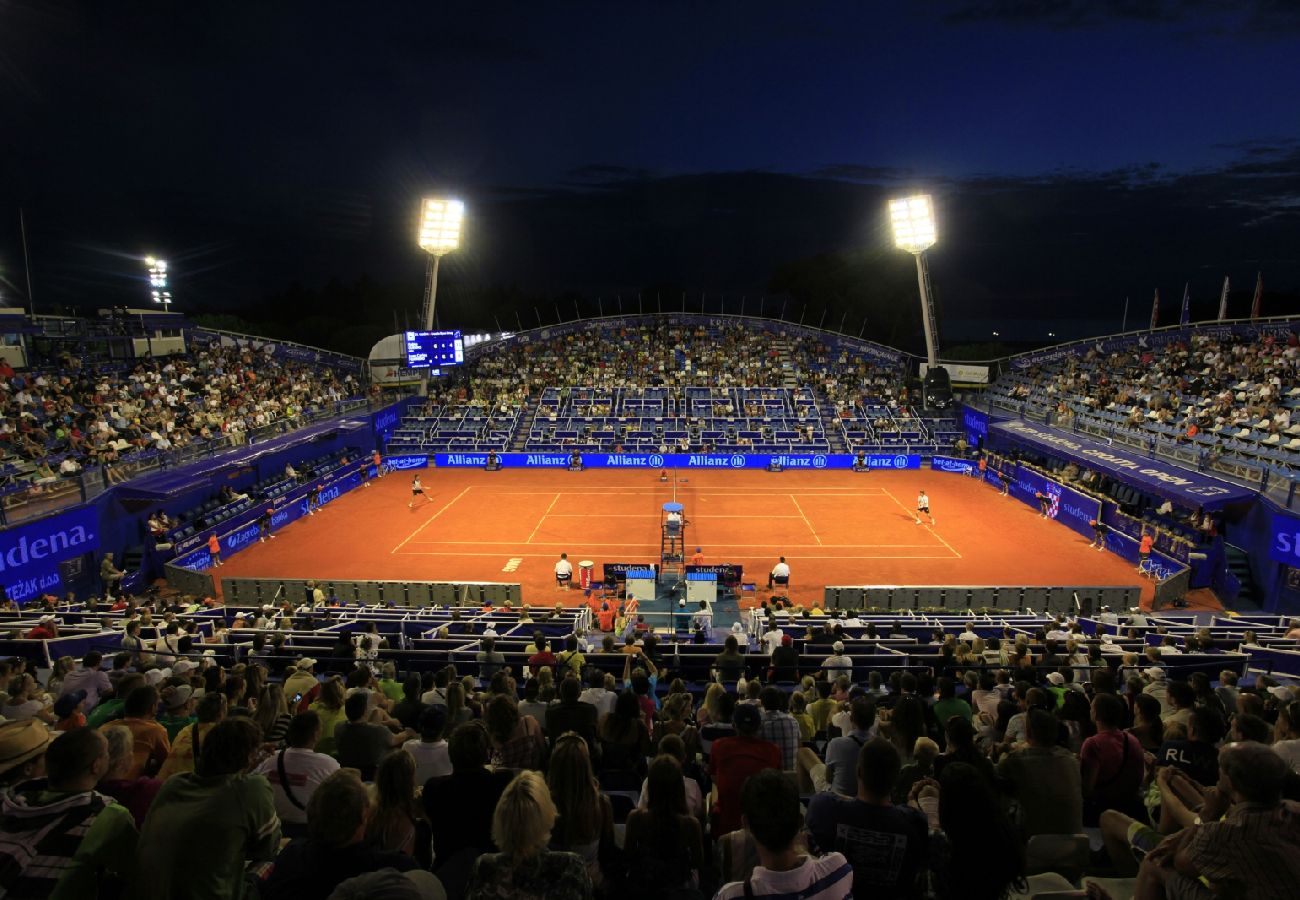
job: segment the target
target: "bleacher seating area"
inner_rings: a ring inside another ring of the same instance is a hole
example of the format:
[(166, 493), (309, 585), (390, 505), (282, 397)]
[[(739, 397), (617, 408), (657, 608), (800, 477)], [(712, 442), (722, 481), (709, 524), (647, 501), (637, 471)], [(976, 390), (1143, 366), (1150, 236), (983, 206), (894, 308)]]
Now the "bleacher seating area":
[(119, 481), (154, 458), (241, 444), (249, 435), (273, 429), (286, 430), (346, 400), (364, 395), (364, 387), (350, 375), (340, 376), (326, 366), (286, 359), (247, 349), (215, 345), (184, 354), (126, 361), (77, 357), (66, 351), (21, 373), (0, 365), (0, 479), (7, 506), (76, 488), (71, 482), (85, 469), (102, 470), (108, 482)]
[(484, 349), (442, 387), (428, 405), (410, 410), (389, 445), (392, 453), (469, 450), (811, 453), (871, 451), (933, 453), (952, 449), (960, 434), (950, 415), (931, 416), (910, 405), (902, 372), (880, 366), (846, 340), (837, 351), (801, 334), (773, 331), (743, 322), (676, 326), (664, 321), (621, 327), (595, 321), (579, 334)]
[[(588, 861), (576, 897), (702, 897), (754, 869), (754, 835), (738, 828), (741, 815), (758, 815), (747, 782), (769, 766), (785, 773), (763, 794), (818, 853), (844, 853), (844, 896), (895, 888), (940, 898), (1063, 890), (1083, 898), (1085, 876), (1116, 898), (1131, 897), (1143, 832), (1129, 826), (1148, 788), (1170, 804), (1165, 767), (1206, 788), (1219, 778), (1216, 757), (1243, 752), (1288, 797), (1298, 796), (1300, 731), (1285, 693), (1300, 674), (1300, 628), (1278, 617), (1098, 614), (1071, 620), (1011, 612), (983, 616), (762, 608), (711, 640), (643, 632), (633, 618), (602, 635), (590, 608), (434, 607), (412, 609), (313, 599), (314, 582), (292, 582), (274, 603), (204, 608), (182, 597), (126, 607), (50, 606), (49, 621), (27, 611), (0, 611), (5, 732), (36, 716), (79, 735), (79, 715), (108, 738), (125, 726), (125, 752), (97, 783), (102, 794), (128, 802), (141, 830), (140, 855), (173, 842), (160, 825), (193, 814), (196, 791), (210, 811), (246, 777), (190, 752), (196, 734), (215, 747), (245, 729), (255, 758), (242, 765), (269, 777), (268, 806), (241, 806), (241, 823), (267, 827), (270, 843), (218, 842), (214, 832), (235, 826), (211, 814), (203, 822), (210, 853), (248, 869), (263, 898), (328, 896), (345, 878), (371, 871), (379, 862), (302, 867), (301, 853), (326, 854), (318, 818), (360, 815), (345, 804), (315, 803), (360, 776), (373, 783), (372, 815), (405, 823), (404, 838), (357, 826), (361, 846), (401, 869), (432, 870), (444, 897), (478, 897), (488, 870), (474, 859), (497, 849), (487, 816), (530, 770), (544, 773), (553, 803), (562, 807), (587, 793), (595, 807), (585, 832), (552, 831), (548, 852), (569, 851)], [(881, 885), (868, 852), (835, 827), (835, 816), (857, 817), (864, 776), (822, 766), (861, 753), (892, 767), (879, 802), (911, 808), (893, 814), (922, 826), (876, 825), (914, 860)], [(1130, 732), (1135, 768), (1124, 768), (1120, 785), (1087, 777), (1099, 733), (1088, 704), (1105, 695)], [(133, 700), (103, 692), (98, 705), (78, 711), (63, 687), (90, 678), (72, 660), (96, 652), (114, 659), (111, 683)], [(951, 846), (974, 841), (963, 853), (986, 854), (997, 831), (1007, 866), (948, 872)], [(945, 792), (961, 792), (967, 777), (990, 779), (961, 809), (982, 824), (979, 835), (964, 834), (944, 807)], [(641, 830), (664, 813), (661, 786), (667, 776), (687, 790), (686, 817), (660, 820), (657, 844)], [(116, 860), (100, 871), (101, 890), (118, 891), (139, 874)], [(0, 784), (13, 786), (41, 759), (39, 748), (16, 764), (0, 763)], [(137, 759), (131, 734), (171, 734)], [(929, 809), (911, 786), (930, 777), (941, 803)], [(474, 745), (497, 774), (464, 767)], [(349, 739), (358, 727), (386, 735), (381, 745)], [(658, 864), (666, 846), (683, 852), (682, 868)], [(1059, 758), (1042, 773), (1028, 762), (1049, 752)], [(568, 744), (580, 738), (582, 762), (571, 770)], [(449, 801), (472, 784), (474, 808)], [(188, 863), (191, 877), (222, 861)], [(1081, 851), (1063, 855), (1047, 847), (1077, 843)], [(1276, 772), (1251, 752), (1280, 757)], [(182, 778), (188, 793), (156, 788)], [(960, 888), (928, 888), (956, 877)], [(293, 797), (281, 786), (287, 765)], [(122, 631), (139, 626), (140, 644)]]
[(1188, 465), (1237, 462), (1248, 468), (1272, 470), (1289, 478), (1300, 465), (1300, 417), (1292, 418), (1300, 403), (1300, 348), (1294, 333), (1288, 342), (1273, 338), (1223, 337), (1197, 333), (1188, 344), (1176, 343), (1152, 350), (1142, 346), (1135, 335), (1130, 348), (1103, 353), (1095, 350), (1022, 370), (1010, 368), (988, 390), (992, 403), (1022, 412), (1027, 417), (1127, 443), (1143, 449), (1153, 448)]

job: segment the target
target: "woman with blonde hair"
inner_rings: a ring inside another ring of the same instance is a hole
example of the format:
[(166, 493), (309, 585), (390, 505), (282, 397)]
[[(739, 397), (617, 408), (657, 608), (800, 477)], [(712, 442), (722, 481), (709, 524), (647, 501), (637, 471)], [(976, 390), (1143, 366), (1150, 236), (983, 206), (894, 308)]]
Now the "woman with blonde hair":
[(715, 682), (708, 685), (703, 702), (696, 714), (696, 723), (700, 727), (721, 722), (721, 697), (727, 692), (721, 684)]
[(548, 767), (547, 782), (551, 797), (557, 808), (558, 820), (551, 839), (551, 849), (570, 851), (582, 857), (593, 884), (599, 889), (604, 881), (599, 861), (602, 856), (608, 857), (615, 847), (612, 807), (609, 798), (602, 793), (592, 768), (589, 749), (584, 739), (575, 732), (566, 732), (557, 738)]
[(289, 713), (282, 683), (273, 682), (265, 685), (262, 689), (257, 705), (255, 720), (261, 729), (264, 742), (279, 745), (287, 733), (292, 717)]
[(465, 897), (471, 900), (591, 900), (592, 886), (583, 858), (574, 853), (548, 850), (547, 846), (557, 817), (557, 811), (543, 777), (537, 772), (525, 771), (518, 774), (504, 790), (495, 808), (491, 831), (493, 841), (501, 852), (484, 854), (476, 858)]

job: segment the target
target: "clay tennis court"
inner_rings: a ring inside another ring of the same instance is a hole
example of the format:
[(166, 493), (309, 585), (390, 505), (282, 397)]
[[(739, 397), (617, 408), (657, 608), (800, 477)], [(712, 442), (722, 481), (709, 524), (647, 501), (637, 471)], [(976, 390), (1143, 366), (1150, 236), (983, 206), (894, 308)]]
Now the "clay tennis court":
[[(528, 603), (580, 602), (581, 593), (556, 591), (552, 563), (564, 551), (572, 561), (606, 562), (657, 563), (662, 504), (674, 500), (685, 505), (688, 553), (701, 546), (707, 562), (743, 564), (746, 582), (759, 582), (758, 598), (777, 555), (785, 555), (792, 569), (790, 596), (802, 604), (821, 599), (825, 585), (901, 584), (906, 585), (1143, 585), (1143, 604), (1150, 604), (1153, 587), (1120, 558), (1088, 548), (1088, 540), (972, 478), (933, 472), (797, 472), (693, 471), (677, 473), (675, 483), (660, 484), (657, 471), (569, 471), (433, 469), (420, 472), (428, 496), (410, 510), (410, 473), (394, 473), (350, 493), (277, 533), (279, 537), (233, 556), (220, 571), (220, 577), (470, 581), (518, 582)], [(937, 524), (917, 526), (911, 511), (919, 488), (928, 490)]]

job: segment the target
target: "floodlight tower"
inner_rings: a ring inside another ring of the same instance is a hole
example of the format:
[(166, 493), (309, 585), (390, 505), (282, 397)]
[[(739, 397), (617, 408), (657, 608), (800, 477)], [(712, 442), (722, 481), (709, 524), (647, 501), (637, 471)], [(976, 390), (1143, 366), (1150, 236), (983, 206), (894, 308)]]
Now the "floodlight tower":
[(172, 302), (172, 298), (168, 285), (168, 265), (166, 261), (152, 256), (147, 256), (144, 261), (149, 275), (152, 301), (162, 305), (165, 312), (169, 311)]
[(927, 351), (928, 366), (932, 369), (937, 366), (937, 334), (926, 251), (937, 241), (932, 201), (930, 195), (916, 195), (909, 197), (896, 199), (889, 202), (896, 246), (915, 255), (922, 308), (922, 319)]
[[(424, 305), (424, 330), (430, 332), (433, 328), (440, 257), (459, 248), (464, 212), (464, 203), (458, 200), (443, 198), (425, 198), (422, 203), (422, 211), (418, 245), (428, 256)], [(429, 375), (427, 369), (421, 377), (420, 396), (427, 396)]]

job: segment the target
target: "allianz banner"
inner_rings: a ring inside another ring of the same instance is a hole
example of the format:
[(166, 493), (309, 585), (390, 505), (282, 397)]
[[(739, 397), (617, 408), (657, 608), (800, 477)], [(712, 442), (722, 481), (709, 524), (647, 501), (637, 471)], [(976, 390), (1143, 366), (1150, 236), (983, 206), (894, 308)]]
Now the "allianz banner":
[(1080, 493), (1023, 466), (1017, 465), (1010, 486), (1011, 494), (1037, 510), (1040, 506), (1035, 492), (1042, 492), (1049, 497), (1048, 517), (1092, 539), (1094, 533), (1090, 521), (1100, 517), (1101, 505), (1099, 500)]
[[(851, 454), (650, 454), (582, 452), (581, 459), (584, 468), (701, 469), (767, 469), (774, 461), (787, 469), (852, 469), (857, 458)], [(543, 468), (564, 469), (570, 466), (570, 453), (506, 453), (497, 453), (497, 461), (503, 468)], [(920, 469), (920, 454), (877, 454), (865, 454), (864, 461), (868, 469)], [(484, 452), (432, 454), (433, 463), (439, 467), (483, 467), (487, 465), (488, 453)], [(395, 469), (424, 467), (430, 458), (422, 455), (388, 457), (388, 467)]]
[(87, 553), (97, 551), (99, 547), (98, 512), (94, 507), (79, 507), (63, 513), (0, 532), (0, 583), (5, 586), (11, 598), (22, 601), (46, 592), (57, 593), (61, 583), (57, 564)]

